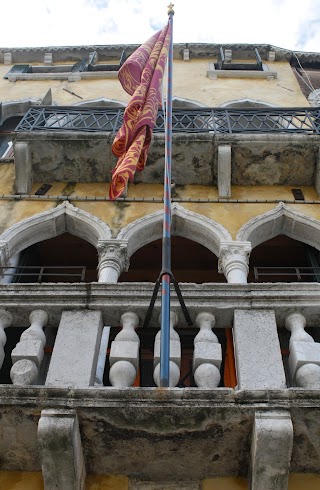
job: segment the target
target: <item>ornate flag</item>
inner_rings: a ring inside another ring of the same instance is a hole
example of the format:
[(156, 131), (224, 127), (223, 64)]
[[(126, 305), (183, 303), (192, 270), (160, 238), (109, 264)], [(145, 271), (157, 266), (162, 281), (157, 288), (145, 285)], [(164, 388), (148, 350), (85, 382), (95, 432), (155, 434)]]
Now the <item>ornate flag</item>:
[(121, 196), (126, 187), (128, 180), (132, 181), (136, 170), (142, 171), (145, 165), (159, 106), (161, 106), (161, 89), (170, 40), (171, 32), (171, 23), (168, 23), (163, 29), (155, 34), (135, 51), (119, 70), (119, 80), (123, 87), (132, 97), (125, 111), (123, 124), (116, 136), (112, 146), (112, 150), (118, 161), (113, 173), (109, 194), (110, 200)]

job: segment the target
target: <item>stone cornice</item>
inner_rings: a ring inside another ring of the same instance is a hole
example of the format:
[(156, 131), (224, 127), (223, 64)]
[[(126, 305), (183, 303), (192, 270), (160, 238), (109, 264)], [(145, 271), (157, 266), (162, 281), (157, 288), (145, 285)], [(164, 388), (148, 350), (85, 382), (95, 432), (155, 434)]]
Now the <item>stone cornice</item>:
[[(98, 309), (102, 311), (105, 324), (114, 326), (119, 324), (121, 315), (129, 309), (143, 319), (148, 308), (154, 287), (153, 283), (121, 283), (115, 284), (95, 283), (59, 284), (13, 284), (0, 286), (0, 308), (4, 308), (14, 314), (13, 326), (28, 325), (28, 317), (31, 311), (36, 308), (44, 309), (49, 315), (48, 326), (58, 327), (62, 311), (78, 309)], [(199, 311), (199, 303), (202, 309), (215, 315), (217, 328), (232, 327), (234, 309), (274, 309), (278, 326), (283, 328), (285, 317), (290, 313), (297, 311), (301, 312), (306, 318), (309, 327), (318, 326), (320, 321), (320, 283), (296, 283), (286, 284), (276, 283), (254, 284), (198, 284), (186, 283), (181, 285), (182, 294), (193, 321)], [(172, 308), (179, 316), (178, 327), (185, 327), (185, 321), (176, 294), (172, 291), (171, 300)], [(159, 293), (155, 306), (150, 326), (159, 329), (158, 320), (161, 298)]]
[[(4, 47), (0, 48), (0, 63), (3, 63), (4, 57), (4, 53), (11, 52), (13, 59), (13, 63), (38, 62), (43, 63), (45, 53), (49, 52), (52, 53), (54, 62), (75, 61), (80, 61), (92, 51), (97, 51), (100, 62), (120, 58), (123, 49), (129, 55), (138, 48), (139, 44), (120, 44), (118, 45), (96, 45), (74, 46), (58, 46), (36, 47)], [(203, 58), (216, 57), (221, 46), (226, 49), (230, 49), (235, 53), (239, 53), (257, 48), (262, 59), (266, 60), (270, 51), (275, 52), (275, 61), (291, 61), (293, 55), (293, 51), (268, 44), (241, 44), (237, 43), (233, 44), (195, 43), (179, 43), (174, 45), (174, 57), (178, 59), (182, 58), (183, 49), (189, 49), (191, 59), (196, 58)], [(295, 51), (301, 62), (312, 63), (320, 63), (320, 53), (306, 52), (301, 51), (299, 52)]]

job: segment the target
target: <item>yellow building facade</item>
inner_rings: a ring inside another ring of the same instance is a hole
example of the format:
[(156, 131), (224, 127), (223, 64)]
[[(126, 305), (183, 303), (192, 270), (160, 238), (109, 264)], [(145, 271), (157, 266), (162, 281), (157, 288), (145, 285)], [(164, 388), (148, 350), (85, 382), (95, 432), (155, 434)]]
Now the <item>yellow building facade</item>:
[[(7, 489), (172, 489), (311, 489), (319, 486), (319, 416), (320, 360), (319, 253), (320, 247), (319, 108), (311, 107), (300, 85), (291, 52), (270, 46), (227, 46), (191, 44), (174, 46), (173, 86), (172, 195), (172, 267), (190, 316), (189, 322), (173, 289), (170, 346), (170, 388), (157, 388), (159, 296), (147, 323), (146, 318), (155, 282), (161, 270), (164, 144), (163, 116), (160, 110), (146, 166), (118, 201), (108, 200), (111, 173), (116, 161), (110, 147), (129, 99), (116, 77), (122, 60), (134, 51), (134, 46), (113, 46), (0, 50), (0, 303), (0, 389), (2, 393), (0, 405), (0, 487)], [(318, 70), (319, 54), (299, 53), (301, 65)]]

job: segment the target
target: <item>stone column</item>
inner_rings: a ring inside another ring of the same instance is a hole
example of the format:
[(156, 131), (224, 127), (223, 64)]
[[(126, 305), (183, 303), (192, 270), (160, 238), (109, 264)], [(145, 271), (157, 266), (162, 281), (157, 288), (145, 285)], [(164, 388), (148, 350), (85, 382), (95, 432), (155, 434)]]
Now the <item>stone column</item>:
[(252, 438), (251, 451), (250, 486), (250, 490), (287, 490), (288, 486), (288, 479), (293, 443), (293, 428), (291, 418), (288, 411), (274, 411), (256, 412), (254, 422)]
[(70, 311), (63, 311), (62, 314), (45, 384), (48, 386), (56, 386), (80, 388), (85, 388), (94, 385), (103, 324), (101, 311), (89, 310), (74, 310)]
[(7, 338), (4, 329), (8, 327), (12, 324), (13, 319), (13, 315), (9, 312), (5, 310), (0, 310), (0, 367), (1, 369), (5, 356), (4, 347), (6, 343)]
[(237, 284), (241, 283), (243, 284), (247, 283), (247, 277), (249, 270), (249, 258), (251, 250), (251, 242), (243, 242), (225, 241), (220, 244), (219, 258), (218, 269), (219, 273), (224, 273), (228, 283), (232, 283)]
[(78, 419), (76, 412), (74, 410), (58, 409), (47, 409), (42, 411), (38, 426), (38, 439), (40, 451), (42, 467), (42, 472), (45, 490), (84, 490), (86, 473)]
[(129, 259), (127, 255), (127, 241), (109, 240), (99, 240), (97, 247), (99, 255), (98, 276), (99, 277), (98, 281), (106, 283), (117, 283), (120, 275), (123, 271), (127, 271), (129, 267)]
[(285, 326), (291, 333), (290, 341), (289, 345), (290, 349), (289, 362), (289, 367), (292, 380), (297, 386), (305, 388), (318, 389), (320, 388), (320, 344), (315, 342), (314, 340), (304, 329), (306, 325), (306, 318), (300, 313), (296, 312), (288, 315), (285, 320)]
[(260, 389), (282, 389), (286, 388), (286, 382), (280, 347), (274, 310), (235, 310), (234, 317), (233, 333), (238, 384), (238, 388), (251, 390)]
[[(181, 348), (180, 339), (178, 333), (174, 330), (174, 326), (178, 324), (178, 317), (176, 313), (171, 311), (170, 314), (170, 340), (169, 375), (169, 386), (174, 387), (178, 384), (180, 377), (181, 353)], [(161, 333), (160, 329), (155, 338), (154, 351), (154, 380), (157, 386), (160, 386), (160, 353)], [(159, 322), (161, 325), (161, 317), (159, 317)]]
[(39, 367), (44, 355), (44, 349), (46, 342), (46, 337), (43, 331), (43, 328), (46, 324), (48, 320), (48, 314), (43, 310), (35, 310), (31, 312), (29, 319), (31, 323), (30, 327), (22, 333), (20, 340), (16, 346), (12, 351), (11, 356), (13, 364), (10, 374), (13, 384), (18, 385), (31, 385), (36, 383), (38, 376)]
[(193, 369), (195, 383), (198, 387), (209, 388), (215, 388), (219, 385), (220, 379), (220, 370), (222, 359), (222, 353), (221, 346), (216, 335), (213, 333), (212, 329), (215, 324), (215, 316), (206, 312), (202, 312), (197, 315), (196, 319), (196, 323), (200, 330), (194, 340)]
[(118, 333), (111, 345), (110, 358), (110, 367), (109, 378), (112, 385), (119, 388), (123, 388), (132, 386), (137, 375), (139, 367), (139, 354), (140, 340), (135, 330), (138, 326), (139, 322), (138, 316), (132, 312), (126, 312), (121, 317), (122, 330)]

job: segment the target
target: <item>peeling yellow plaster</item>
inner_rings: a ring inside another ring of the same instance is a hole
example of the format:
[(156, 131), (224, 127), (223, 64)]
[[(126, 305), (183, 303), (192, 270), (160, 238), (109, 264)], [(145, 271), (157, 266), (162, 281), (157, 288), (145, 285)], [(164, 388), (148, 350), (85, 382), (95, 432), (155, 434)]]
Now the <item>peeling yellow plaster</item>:
[(42, 474), (37, 472), (20, 472), (0, 471), (0, 488), (4, 490), (43, 490), (44, 486), (43, 483)]
[(201, 486), (201, 490), (248, 490), (248, 483), (246, 479), (239, 477), (221, 477), (219, 478), (213, 478), (207, 479), (203, 481)]
[(3, 194), (12, 194), (14, 191), (15, 169), (14, 163), (4, 163), (0, 164), (0, 193)]
[(94, 475), (87, 475), (86, 481), (85, 490), (128, 490), (129, 486), (129, 478), (122, 476), (116, 476)]

